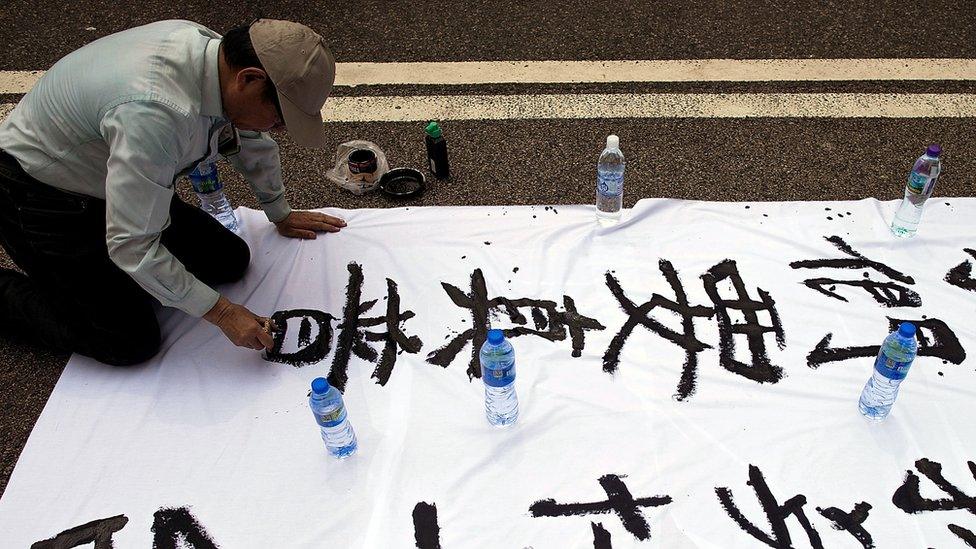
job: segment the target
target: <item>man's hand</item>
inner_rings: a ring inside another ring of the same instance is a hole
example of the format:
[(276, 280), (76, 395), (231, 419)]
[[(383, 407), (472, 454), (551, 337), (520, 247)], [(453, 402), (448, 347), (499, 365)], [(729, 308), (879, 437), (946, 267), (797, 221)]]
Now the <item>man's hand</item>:
[(227, 338), (236, 345), (256, 350), (271, 349), (275, 343), (269, 331), (265, 329), (267, 319), (257, 316), (243, 306), (231, 302), (226, 298), (221, 296), (216, 304), (203, 318), (220, 328)]
[(286, 218), (276, 223), (277, 229), (280, 234), (287, 237), (307, 239), (316, 239), (316, 232), (337, 232), (346, 225), (345, 221), (339, 218), (316, 212), (306, 211), (292, 211)]

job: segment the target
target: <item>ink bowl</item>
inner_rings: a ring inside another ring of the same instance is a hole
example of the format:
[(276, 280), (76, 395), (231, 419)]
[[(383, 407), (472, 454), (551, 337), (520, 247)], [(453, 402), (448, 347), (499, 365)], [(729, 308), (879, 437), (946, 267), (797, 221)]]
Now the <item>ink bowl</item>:
[(425, 177), (420, 171), (410, 168), (401, 167), (392, 169), (382, 176), (379, 185), (382, 192), (388, 196), (398, 199), (403, 199), (415, 197), (421, 195), (425, 189)]

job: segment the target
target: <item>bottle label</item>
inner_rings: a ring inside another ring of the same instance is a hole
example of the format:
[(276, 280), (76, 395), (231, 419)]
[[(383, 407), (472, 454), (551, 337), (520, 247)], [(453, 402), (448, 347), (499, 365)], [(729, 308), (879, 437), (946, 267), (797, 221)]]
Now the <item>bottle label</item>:
[(611, 174), (600, 175), (598, 178), (598, 191), (602, 196), (615, 197), (622, 195), (624, 174)]
[(222, 185), (216, 167), (211, 165), (207, 174), (201, 174), (201, 167), (205, 165), (202, 163), (189, 173), (189, 178), (195, 192), (203, 194), (211, 193), (222, 189)]
[(513, 361), (506, 363), (495, 363), (491, 369), (482, 365), (482, 377), (485, 384), (494, 387), (504, 387), (514, 382), (515, 376), (515, 363)]
[(926, 189), (926, 185), (929, 181), (928, 177), (922, 174), (913, 171), (910, 176), (907, 187), (909, 191), (914, 194), (922, 194)]
[(892, 359), (885, 354), (883, 349), (877, 357), (875, 364), (875, 370), (887, 378), (894, 380), (900, 380), (906, 377), (912, 362), (912, 361), (899, 362)]
[(335, 427), (341, 424), (346, 418), (346, 411), (344, 405), (340, 404), (339, 406), (330, 410), (320, 412), (315, 414), (316, 420), (318, 424), (324, 427)]

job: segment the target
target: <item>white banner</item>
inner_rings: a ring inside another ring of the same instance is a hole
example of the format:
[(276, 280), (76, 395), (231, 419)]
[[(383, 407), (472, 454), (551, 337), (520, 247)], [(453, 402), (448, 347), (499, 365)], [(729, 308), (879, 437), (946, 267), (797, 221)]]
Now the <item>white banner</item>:
[[(976, 281), (973, 276), (976, 199), (931, 199), (918, 237), (899, 241), (886, 228), (896, 202), (716, 203), (642, 199), (616, 228), (599, 228), (592, 207), (493, 207), (331, 211), (349, 221), (343, 232), (309, 241), (286, 240), (256, 211), (240, 210), (253, 261), (244, 281), (220, 290), (231, 299), (286, 326), (267, 356), (231, 345), (213, 326), (178, 313), (163, 312), (164, 348), (153, 361), (121, 370), (72, 356), (24, 450), (0, 504), (0, 546), (160, 548), (421, 547), (587, 548), (628, 547), (963, 547), (976, 538), (976, 373), (970, 353), (976, 351)], [(856, 403), (883, 338), (903, 319), (920, 327), (920, 352), (889, 419), (879, 425), (861, 418)], [(505, 329), (516, 350), (520, 421), (511, 429), (495, 430), (484, 421), (483, 388), (473, 356), (488, 326)], [(320, 375), (340, 386), (359, 441), (359, 453), (341, 463), (328, 457), (307, 404), (309, 382)]]

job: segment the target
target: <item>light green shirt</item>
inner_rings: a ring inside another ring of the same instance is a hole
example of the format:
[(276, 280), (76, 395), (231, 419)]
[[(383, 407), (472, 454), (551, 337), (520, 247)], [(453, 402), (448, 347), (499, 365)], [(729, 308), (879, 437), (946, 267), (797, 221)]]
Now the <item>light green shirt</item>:
[[(105, 199), (106, 203), (106, 239), (110, 258), (161, 303), (200, 317), (211, 309), (220, 295), (190, 273), (160, 242), (161, 231), (170, 224), (169, 210), (176, 177), (192, 170), (200, 161), (216, 159), (218, 134), (229, 125), (223, 112), (218, 75), (219, 34), (189, 21), (162, 21), (107, 36), (83, 47), (57, 62), (21, 101), (0, 126), (0, 147), (18, 160), (25, 171), (39, 181), (64, 190)], [(240, 132), (241, 152), (227, 158), (247, 180), (271, 222), (284, 219), (291, 211), (284, 195), (277, 142), (264, 133)]]

